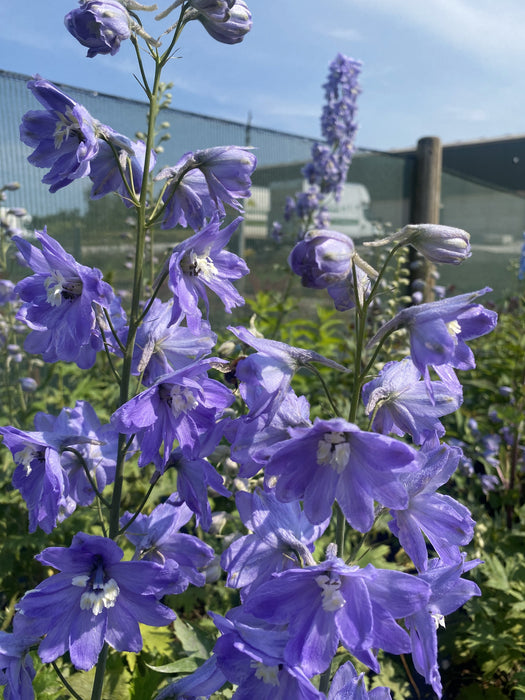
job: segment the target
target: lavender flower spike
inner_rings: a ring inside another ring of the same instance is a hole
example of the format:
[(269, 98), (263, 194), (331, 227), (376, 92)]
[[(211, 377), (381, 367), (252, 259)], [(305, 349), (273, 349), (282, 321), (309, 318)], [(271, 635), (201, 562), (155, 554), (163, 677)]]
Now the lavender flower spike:
[(407, 329), (410, 338), (411, 359), (427, 381), (429, 381), (429, 366), (449, 365), (460, 370), (471, 369), (475, 367), (474, 355), (465, 342), (486, 334), (493, 330), (497, 321), (497, 312), (485, 309), (482, 305), (474, 303), (479, 296), (492, 291), (488, 286), (478, 291), (406, 308), (401, 311), (392, 319), (381, 327), (374, 337), (368, 342), (368, 348), (384, 338), (391, 332), (403, 327)]
[(157, 564), (145, 561), (121, 561), (123, 553), (116, 543), (104, 537), (78, 533), (69, 547), (49, 547), (36, 557), (42, 564), (55, 568), (60, 572), (47, 578), (34, 589), (25, 594), (16, 607), (28, 621), (28, 629), (40, 635), (46, 635), (39, 647), (39, 655), (44, 663), (50, 663), (69, 651), (72, 663), (77, 669), (88, 670), (94, 666), (105, 641), (118, 651), (139, 652), (143, 646), (139, 623), (155, 626), (168, 625), (176, 615), (156, 599), (161, 595), (162, 584), (157, 575), (161, 568)]

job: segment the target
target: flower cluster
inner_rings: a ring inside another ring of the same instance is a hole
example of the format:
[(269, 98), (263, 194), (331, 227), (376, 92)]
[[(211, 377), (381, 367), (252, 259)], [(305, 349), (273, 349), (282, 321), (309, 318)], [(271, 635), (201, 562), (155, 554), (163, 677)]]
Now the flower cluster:
[[(28, 505), (29, 529), (52, 533), (77, 507), (96, 505), (93, 532), (76, 532), (70, 545), (46, 547), (36, 559), (55, 571), (17, 601), (12, 631), (0, 633), (0, 684), (7, 686), (6, 697), (33, 698), (34, 665), (28, 650), (35, 647), (43, 665), (67, 654), (76, 670), (96, 669), (92, 699), (100, 700), (108, 651), (139, 653), (144, 645), (140, 625), (165, 627), (175, 620), (171, 597), (221, 577), (210, 570), (223, 568), (226, 586), (238, 590), (240, 605), (222, 614), (210, 613), (218, 635), (208, 659), (194, 672), (161, 688), (157, 699), (208, 697), (230, 682), (234, 698), (388, 700), (388, 688), (366, 689), (364, 676), (348, 661), (332, 677), (331, 664), (342, 648), (377, 674), (381, 671), (379, 651), (412, 656), (414, 667), (441, 698), (436, 626), (480, 590), (464, 575), (479, 564), (460, 549), (472, 540), (474, 524), (468, 508), (440, 490), (459, 465), (461, 450), (442, 441), (446, 433), (441, 419), (460, 407), (464, 394), (456, 373), (476, 364), (467, 342), (493, 330), (497, 315), (476, 302), (488, 289), (402, 310), (382, 324), (367, 344), (368, 312), (382, 277), (359, 257), (350, 238), (323, 226), (307, 231), (290, 255), (290, 265), (307, 286), (328, 290), (338, 310), (355, 309), (355, 358), (343, 353), (335, 359), (261, 335), (254, 326), (229, 325), (234, 351), (224, 360), (211, 324), (208, 289), (216, 293), (228, 314), (245, 302), (233, 284), (248, 272), (245, 261), (226, 249), (242, 218), (226, 221), (226, 207), (242, 212), (242, 200), (249, 196), (256, 160), (251, 150), (233, 145), (195, 150), (154, 175), (154, 124), (143, 143), (129, 140), (91, 117), (83, 107), (40, 77), (28, 85), (45, 109), (24, 115), (20, 137), (34, 149), (29, 161), (50, 171), (43, 178), (53, 192), (81, 177), (90, 177), (93, 199), (112, 192), (137, 214), (137, 253), (128, 315), (100, 271), (80, 264), (45, 231), (35, 233), (40, 249), (22, 236), (13, 236), (22, 263), (33, 272), (13, 289), (23, 300), (17, 317), (31, 329), (24, 346), (47, 362), (66, 361), (91, 369), (101, 351), (118, 385), (118, 404), (104, 407), (110, 422), (102, 425), (93, 406), (82, 400), (57, 414), (37, 413), (32, 431), (9, 425), (0, 431), (14, 461), (13, 484)], [(81, 7), (66, 16), (66, 26), (88, 50), (88, 56), (116, 53), (125, 39), (144, 38), (158, 78), (185, 24), (197, 19), (214, 39), (227, 44), (239, 43), (252, 25), (245, 0), (175, 0), (157, 19), (179, 10), (168, 51), (161, 55), (133, 18), (137, 12), (153, 10), (132, 0), (81, 0)], [(317, 144), (305, 175), (313, 188), (293, 204), (306, 221), (328, 194), (339, 197), (354, 147), (358, 62), (339, 55), (330, 67), (322, 125), (327, 144)], [(422, 226), (404, 229), (391, 245), (412, 244), (434, 261), (457, 263), (469, 254), (468, 239), (457, 229)], [(384, 517), (412, 564), (401, 570), (362, 563), (360, 551), (345, 552), (348, 525), (359, 539), (372, 536), (379, 517)], [(148, 289), (144, 283), (146, 237), (155, 225), (193, 229), (186, 239), (176, 244)], [(294, 382), (299, 372), (320, 376), (329, 400), (313, 407)], [(220, 518), (236, 522), (231, 506), (222, 514), (216, 502), (233, 497), (239, 518), (217, 552), (208, 544)], [(405, 330), (411, 354), (386, 362), (380, 353), (392, 332)], [(158, 79), (150, 87), (142, 62), (140, 71), (153, 113), (159, 96)], [(128, 464), (133, 458), (141, 498), (130, 486)], [(322, 376), (329, 371), (342, 391), (334, 397)], [(166, 485), (154, 508), (149, 506), (159, 482)], [(228, 469), (216, 456), (227, 453)], [(124, 560), (124, 537), (131, 557)]]

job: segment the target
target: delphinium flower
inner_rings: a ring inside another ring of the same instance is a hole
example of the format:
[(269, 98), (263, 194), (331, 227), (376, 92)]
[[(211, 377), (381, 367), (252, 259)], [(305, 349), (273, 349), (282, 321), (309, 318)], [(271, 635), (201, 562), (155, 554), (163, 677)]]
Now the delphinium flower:
[(27, 351), (36, 354), (41, 353), (45, 362), (55, 362), (59, 360), (74, 362), (84, 370), (94, 365), (97, 352), (103, 348), (102, 338), (96, 323), (95, 304), (108, 309), (117, 302), (110, 285), (103, 281), (100, 270), (81, 265), (56, 241), (44, 231), (35, 231), (35, 236), (42, 246), (41, 250), (19, 237), (12, 237), (26, 265), (36, 273), (20, 281), (15, 289), (24, 303), (17, 315), (31, 330), (23, 345)]
[(122, 561), (123, 553), (116, 543), (106, 538), (80, 532), (74, 536), (71, 547), (49, 547), (35, 557), (44, 565), (52, 567), (60, 572), (47, 578), (34, 589), (25, 594), (17, 605), (17, 610), (27, 618), (29, 630), (45, 635), (39, 646), (39, 656), (44, 663), (50, 663), (68, 651), (72, 662), (77, 669), (88, 670), (94, 666), (105, 641), (117, 651), (139, 652), (143, 646), (139, 623), (155, 626), (167, 626), (175, 617), (173, 611), (160, 603), (157, 598), (162, 594), (162, 586), (156, 575), (161, 569), (156, 563), (145, 561)]
[(438, 418), (452, 413), (458, 409), (462, 402), (462, 389), (459, 382), (454, 387), (441, 381), (431, 381), (432, 394), (429, 393), (419, 371), (409, 357), (399, 362), (393, 361), (386, 364), (376, 378), (363, 386), (363, 398), (366, 408), (366, 414), (373, 416), (372, 429), (383, 434), (393, 433), (400, 436), (408, 433), (417, 445), (434, 436), (443, 437), (445, 429)]
[[(160, 378), (154, 385), (118, 408), (111, 418), (112, 425), (118, 432), (129, 435), (135, 434), (141, 450), (138, 464), (142, 467), (152, 462), (161, 470), (165, 467), (176, 439), (182, 448), (196, 451), (209, 434), (214, 433), (216, 422), (234, 399), (230, 390), (218, 381), (208, 378), (207, 372), (213, 365), (222, 362), (215, 358), (197, 361), (177, 371)], [(222, 437), (220, 431), (210, 453)]]
[[(221, 0), (191, 0), (190, 4), (197, 14), (187, 13), (187, 20), (198, 19), (211, 37), (220, 42), (231, 45), (241, 42), (252, 27), (252, 17), (245, 0), (229, 0), (225, 3)], [(225, 9), (223, 14), (223, 5), (228, 5)]]
[(38, 77), (28, 82), (28, 87), (39, 102), (45, 107), (45, 111), (30, 111), (23, 116), (20, 132), (21, 141), (35, 150), (28, 158), (29, 162), (35, 166), (50, 169), (41, 181), (49, 185), (51, 193), (68, 185), (74, 180), (89, 175), (92, 159), (97, 155), (99, 148), (99, 140), (98, 136), (99, 124), (84, 107), (68, 96), (47, 80)]
[(254, 154), (248, 149), (236, 146), (222, 146), (186, 153), (175, 166), (163, 169), (156, 177), (157, 181), (167, 179), (167, 185), (162, 198), (167, 207), (162, 224), (162, 228), (172, 228), (179, 224), (183, 226), (189, 225), (195, 230), (200, 229), (215, 211), (222, 218), (225, 214), (224, 204), (242, 212), (241, 199), (249, 198), (251, 194), (251, 178), (257, 162)]
[[(66, 475), (68, 484), (68, 495), (79, 505), (90, 505), (96, 496), (92, 485), (95, 484), (99, 493), (114, 480), (118, 435), (109, 424), (102, 425), (93, 407), (87, 401), (77, 401), (74, 408), (63, 408), (57, 416), (41, 413), (36, 414), (34, 423), (36, 429), (46, 433), (55, 433), (62, 442), (61, 456), (60, 461)], [(90, 472), (92, 482), (86, 477), (85, 468)]]
[(160, 473), (168, 469), (175, 469), (177, 476), (177, 503), (185, 503), (195, 515), (196, 524), (205, 531), (209, 530), (212, 524), (212, 514), (208, 496), (209, 489), (221, 496), (229, 498), (232, 493), (224, 486), (223, 478), (206, 458), (213, 451), (222, 435), (222, 429), (219, 424), (218, 430), (208, 432), (203, 443), (190, 450), (183, 450), (178, 447), (173, 450), (165, 466), (158, 470)]
[(273, 485), (276, 476), (275, 492), (278, 499), (285, 502), (302, 498), (307, 518), (314, 523), (320, 523), (331, 516), (333, 503), (336, 499), (349, 524), (361, 532), (366, 532), (372, 527), (374, 519), (374, 500), (387, 507), (403, 509), (408, 505), (408, 496), (402, 477), (418, 468), (415, 449), (399, 440), (375, 433), (362, 431), (355, 425), (340, 418), (325, 420), (317, 418), (311, 428), (289, 428), (290, 438), (273, 454), (265, 468), (266, 479)]
[(405, 619), (405, 623), (410, 635), (412, 646), (412, 660), (416, 669), (432, 687), (438, 697), (442, 698), (442, 687), (437, 658), (438, 651), (437, 634), (437, 629), (445, 624), (445, 617), (459, 608), (472, 597), (481, 595), (480, 589), (473, 581), (462, 579), (461, 575), (479, 564), (479, 560), (464, 561), (464, 555), (458, 562), (446, 565), (441, 559), (434, 559), (430, 561), (426, 572), (419, 574), (418, 578), (428, 584), (431, 590), (431, 594), (428, 603)]
[(321, 120), (321, 131), (326, 143), (321, 144), (317, 143), (312, 147), (312, 161), (302, 170), (309, 183), (318, 185), (322, 193), (333, 193), (336, 202), (340, 197), (347, 173), (355, 148), (355, 137), (358, 127), (356, 119), (357, 98), (360, 93), (359, 81), (362, 65), (360, 61), (338, 54), (329, 67), (328, 79), (324, 86), (325, 100)]
[(238, 492), (235, 498), (236, 505), (241, 519), (251, 533), (235, 540), (223, 553), (221, 559), (221, 567), (228, 572), (227, 586), (241, 589), (241, 597), (245, 598), (264, 581), (270, 579), (273, 573), (299, 566), (301, 562), (314, 563), (311, 555), (316, 540), (321, 536), (328, 525), (328, 520), (317, 526), (312, 525), (301, 510), (298, 500), (291, 503), (280, 503), (272, 493), (266, 493), (259, 490), (254, 493)]
[(211, 617), (221, 634), (214, 647), (212, 656), (198, 671), (169, 685), (158, 694), (156, 700), (166, 700), (170, 698), (194, 698), (204, 696), (209, 697), (227, 681), (237, 686), (232, 698), (236, 700), (307, 700), (320, 700), (325, 697), (311, 684), (302, 668), (288, 664), (283, 656), (288, 634), (280, 628), (265, 623), (248, 614), (241, 608), (233, 608), (225, 617), (212, 613)]
[(64, 19), (65, 25), (69, 32), (84, 46), (88, 48), (87, 56), (91, 58), (99, 54), (108, 54), (115, 55), (119, 49), (122, 41), (129, 39), (131, 35), (130, 26), (130, 17), (124, 6), (117, 0), (80, 0), (80, 7), (69, 12)]
[(379, 647), (394, 653), (405, 653), (410, 650), (410, 641), (406, 632), (395, 621), (408, 615), (404, 611), (418, 612), (428, 602), (430, 587), (416, 576), (393, 570), (376, 569), (370, 565), (363, 569), (345, 564), (341, 559), (331, 556), (321, 564), (284, 570), (260, 585), (243, 603), (247, 611), (273, 624), (288, 624), (289, 637), (284, 652), (284, 657), (288, 664), (300, 667), (308, 677), (325, 671), (335, 655), (340, 642), (355, 656), (379, 673), (379, 665), (371, 648)]
[(290, 254), (288, 262), (293, 272), (301, 276), (302, 286), (321, 289), (325, 288), (334, 301), (336, 310), (343, 311), (354, 308), (357, 302), (362, 303), (370, 291), (370, 281), (365, 271), (352, 263), (356, 259), (354, 246), (352, 240), (346, 235), (336, 231), (318, 229), (314, 229), (307, 232), (296, 244)]
[(470, 239), (470, 234), (462, 229), (436, 224), (408, 224), (388, 237), (378, 240), (364, 243), (365, 246), (376, 246), (398, 244), (413, 246), (419, 253), (432, 263), (458, 264), (471, 256)]
[(55, 436), (50, 436), (40, 432), (26, 432), (14, 427), (1, 427), (0, 432), (4, 442), (11, 452), (16, 466), (13, 475), (13, 487), (19, 490), (27, 505), (29, 516), (29, 532), (34, 532), (38, 526), (46, 533), (51, 532), (58, 520), (70, 514), (74, 509), (76, 504), (68, 498), (69, 490), (68, 478), (61, 464), (60, 453), (60, 440)]
[[(120, 196), (125, 206), (129, 208), (133, 206), (132, 196), (139, 197), (143, 179), (146, 148), (142, 141), (132, 141), (123, 135), (117, 133), (105, 126), (101, 133), (102, 138), (97, 155), (92, 161), (89, 176), (93, 184), (90, 195), (91, 199), (99, 199), (110, 193), (115, 193)], [(149, 162), (149, 170), (151, 171), (155, 165), (156, 160), (155, 153), (151, 152)], [(122, 172), (132, 193), (130, 193), (123, 179)]]
[(405, 509), (390, 509), (392, 520), (387, 524), (419, 571), (427, 571), (428, 557), (427, 548), (424, 537), (426, 536), (440, 558), (447, 564), (457, 561), (460, 557), (459, 547), (467, 544), (472, 540), (475, 524), (468, 509), (449, 495), (436, 493), (437, 489), (448, 481), (457, 468), (461, 454), (461, 449), (444, 444), (436, 447), (424, 448), (417, 454), (421, 465), (420, 470), (407, 476), (404, 481), (409, 495), (409, 502)]
[(253, 420), (262, 415), (266, 416), (266, 423), (270, 423), (287, 395), (293, 375), (301, 368), (314, 363), (318, 363), (339, 371), (346, 372), (346, 368), (334, 361), (324, 357), (315, 352), (291, 346), (281, 342), (257, 337), (242, 326), (236, 327), (228, 326), (229, 330), (244, 343), (258, 351), (242, 358), (236, 363), (235, 376), (240, 383), (240, 392), (249, 409), (248, 419)]
[(292, 389), (288, 389), (273, 418), (268, 423), (267, 416), (263, 413), (253, 419), (247, 416), (241, 415), (225, 427), (225, 435), (231, 443), (231, 458), (239, 464), (239, 477), (248, 478), (253, 476), (264, 467), (270, 457), (279, 446), (281, 442), (289, 438), (288, 428), (301, 426), (305, 427), (311, 425), (310, 417), (310, 406), (304, 396), (297, 396)]
[(28, 633), (26, 621), (22, 615), (16, 613), (13, 620), (13, 632), (0, 631), (0, 686), (4, 686), (3, 696), (5, 700), (34, 700), (35, 696), (32, 683), (36, 674), (29, 650), (41, 637), (32, 633)]
[[(204, 586), (205, 576), (201, 571), (214, 557), (214, 550), (195, 536), (179, 531), (191, 519), (193, 512), (183, 503), (177, 504), (178, 498), (176, 493), (165, 502), (158, 505), (149, 515), (139, 514), (125, 530), (125, 537), (136, 547), (133, 560), (152, 561), (162, 566), (162, 572), (156, 575), (164, 580), (163, 592), (174, 594), (182, 593), (190, 583), (195, 586)], [(121, 518), (121, 527), (125, 527), (133, 516), (127, 511)]]
[(288, 262), (295, 274), (300, 275), (303, 286), (321, 289), (326, 288), (335, 283), (343, 280), (351, 273), (354, 250), (353, 241), (345, 234), (335, 231), (314, 229), (307, 232), (291, 251)]
[(338, 668), (332, 680), (327, 698), (327, 700), (392, 700), (391, 691), (385, 687), (376, 687), (367, 693), (364, 678), (364, 673), (358, 674), (352, 662), (348, 661)]
[(170, 325), (172, 314), (172, 302), (163, 303), (158, 299), (154, 299), (147, 314), (137, 332), (133, 360), (133, 374), (142, 374), (142, 381), (147, 386), (152, 384), (160, 377), (178, 370), (208, 354), (215, 345), (217, 337), (207, 322), (202, 321), (199, 334), (192, 333), (187, 327), (180, 325)]
[(206, 291), (206, 286), (218, 295), (228, 313), (234, 308), (244, 304), (244, 300), (230, 281), (239, 279), (249, 272), (244, 260), (238, 256), (224, 249), (243, 218), (239, 217), (221, 230), (218, 218), (214, 217), (199, 232), (175, 246), (169, 261), (169, 272), (168, 285), (174, 295), (172, 313), (172, 323), (177, 323), (186, 318), (187, 325), (193, 333), (199, 334), (201, 329), (202, 313), (198, 305), (199, 300), (204, 301), (207, 317), (209, 316), (209, 304)]
[(487, 287), (478, 291), (406, 308), (401, 311), (392, 319), (383, 325), (367, 345), (372, 346), (391, 332), (400, 328), (406, 328), (409, 334), (410, 352), (413, 363), (423, 375), (426, 382), (430, 383), (429, 366), (438, 367), (446, 365), (462, 370), (475, 368), (474, 355), (465, 342), (486, 334), (493, 330), (497, 321), (497, 313), (474, 302), (477, 298), (492, 290)]

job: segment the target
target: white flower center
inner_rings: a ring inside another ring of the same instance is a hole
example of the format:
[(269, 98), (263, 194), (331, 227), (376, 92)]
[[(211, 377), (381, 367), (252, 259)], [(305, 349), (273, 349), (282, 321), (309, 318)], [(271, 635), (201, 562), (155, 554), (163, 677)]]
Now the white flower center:
[(84, 587), (88, 590), (81, 594), (80, 603), (81, 610), (91, 610), (95, 616), (99, 615), (104, 609), (112, 608), (115, 604), (120, 591), (119, 587), (113, 577), (106, 582), (100, 582), (96, 580), (90, 583), (91, 577), (87, 575), (79, 575), (72, 578), (72, 585), (80, 587)]
[(319, 465), (329, 466), (338, 473), (342, 473), (347, 465), (350, 457), (350, 445), (346, 440), (345, 434), (341, 432), (330, 432), (323, 435), (322, 439), (318, 442), (317, 453), (317, 461)]
[(66, 139), (70, 137), (71, 134), (80, 132), (80, 126), (78, 120), (73, 114), (71, 106), (68, 104), (64, 114), (60, 112), (54, 112), (58, 118), (54, 134), (54, 143), (55, 149), (58, 149)]
[(456, 340), (457, 337), (461, 331), (461, 327), (458, 321), (454, 320), (446, 324), (449, 334)]
[(56, 307), (60, 306), (63, 300), (73, 300), (82, 294), (82, 281), (78, 278), (66, 279), (59, 270), (54, 270), (50, 276), (46, 279), (44, 284), (47, 292), (46, 299), (50, 305)]
[(267, 666), (259, 662), (252, 660), (250, 666), (256, 669), (255, 673), (255, 677), (261, 680), (266, 684), (274, 686), (279, 686), (279, 678), (278, 680), (279, 666)]
[(435, 626), (436, 631), (440, 626), (444, 628), (445, 628), (445, 618), (442, 614), (431, 612), (431, 616)]
[(187, 258), (183, 263), (183, 269), (188, 275), (197, 277), (198, 275), (208, 282), (218, 275), (218, 271), (212, 259), (207, 255), (200, 255), (191, 250)]
[(174, 385), (170, 390), (170, 395), (169, 400), (172, 412), (175, 417), (178, 417), (181, 413), (185, 413), (195, 408), (198, 404), (198, 402), (190, 389), (179, 385)]
[(325, 574), (315, 577), (315, 581), (322, 590), (322, 606), (324, 611), (331, 612), (335, 612), (345, 605), (345, 600), (339, 589), (341, 584), (339, 577), (335, 577)]
[(23, 450), (17, 452), (14, 456), (14, 460), (17, 465), (23, 465), (25, 468), (25, 472), (26, 476), (30, 476), (32, 469), (30, 465), (33, 460), (39, 456), (39, 452), (35, 449), (33, 445), (26, 445)]

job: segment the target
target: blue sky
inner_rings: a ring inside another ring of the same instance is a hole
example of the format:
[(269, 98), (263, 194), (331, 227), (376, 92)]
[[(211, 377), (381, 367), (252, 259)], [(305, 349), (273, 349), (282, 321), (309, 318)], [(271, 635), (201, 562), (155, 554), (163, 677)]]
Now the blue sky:
[[(183, 34), (177, 59), (172, 61), (164, 77), (174, 83), (172, 107), (243, 122), (251, 111), (254, 125), (318, 137), (323, 84), (329, 63), (338, 51), (364, 61), (359, 114), (360, 129), (357, 141), (359, 147), (387, 150), (413, 146), (422, 135), (437, 135), (446, 143), (525, 133), (525, 2), (519, 0), (309, 0), (248, 0), (255, 24), (241, 45), (227, 46), (214, 41), (197, 22), (191, 23)], [(72, 0), (3, 0), (0, 6), (0, 69), (29, 74), (38, 73), (49, 80), (141, 100), (141, 91), (132, 74), (136, 69), (131, 45), (127, 41), (115, 57), (99, 56), (91, 60), (63, 27), (63, 16), (77, 4)], [(147, 16), (147, 26), (157, 33), (160, 25)], [(157, 0), (161, 10), (169, 4), (168, 0)]]

